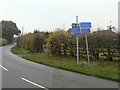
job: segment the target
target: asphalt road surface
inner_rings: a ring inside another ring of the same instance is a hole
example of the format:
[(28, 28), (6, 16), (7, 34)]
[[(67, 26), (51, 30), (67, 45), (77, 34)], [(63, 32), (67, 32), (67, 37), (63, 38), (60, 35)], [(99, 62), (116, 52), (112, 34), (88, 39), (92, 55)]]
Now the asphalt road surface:
[(118, 88), (118, 83), (110, 80), (100, 79), (102, 78), (97, 78), (90, 76), (85, 75), (76, 73), (63, 70), (50, 67), (40, 64), (35, 63), (30, 61), (25, 60), (15, 55), (10, 51), (11, 49), (14, 45), (7, 45), (9, 46), (0, 47), (1, 49), (2, 47), (2, 65), (0, 65), (0, 68), (2, 68), (2, 88), (41, 88), (45, 89), (52, 88)]

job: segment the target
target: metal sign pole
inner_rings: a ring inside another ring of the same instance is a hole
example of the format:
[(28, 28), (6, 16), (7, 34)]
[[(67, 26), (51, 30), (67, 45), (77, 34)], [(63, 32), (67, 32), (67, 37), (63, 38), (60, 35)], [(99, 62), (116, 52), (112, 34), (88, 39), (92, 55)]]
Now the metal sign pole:
[(79, 64), (79, 56), (78, 45), (78, 35), (76, 36), (77, 38), (77, 64)]
[[(78, 40), (78, 35), (76, 36), (77, 42), (77, 64), (79, 64), (79, 51), (78, 48), (79, 50), (78, 43), (79, 43)], [(77, 29), (78, 27), (78, 16), (76, 16), (76, 17)]]
[(86, 44), (87, 51), (88, 61), (88, 66), (90, 66), (89, 55), (88, 44), (87, 38), (87, 34), (85, 32)]

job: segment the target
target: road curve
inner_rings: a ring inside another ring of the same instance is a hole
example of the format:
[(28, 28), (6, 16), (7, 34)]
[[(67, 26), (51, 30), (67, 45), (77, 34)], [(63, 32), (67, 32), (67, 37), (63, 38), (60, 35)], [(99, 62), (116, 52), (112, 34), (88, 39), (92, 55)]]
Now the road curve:
[(4, 46), (2, 49), (2, 64), (1, 66), (5, 67), (4, 68), (0, 67), (1, 68), (2, 68), (2, 88), (45, 88), (43, 89), (52, 88), (118, 88), (118, 83), (113, 81), (103, 79), (81, 74), (76, 73), (55, 68), (46, 66), (41, 64), (39, 64), (29, 61), (23, 59), (15, 55), (10, 51), (11, 49), (14, 45), (7, 45), (9, 46)]

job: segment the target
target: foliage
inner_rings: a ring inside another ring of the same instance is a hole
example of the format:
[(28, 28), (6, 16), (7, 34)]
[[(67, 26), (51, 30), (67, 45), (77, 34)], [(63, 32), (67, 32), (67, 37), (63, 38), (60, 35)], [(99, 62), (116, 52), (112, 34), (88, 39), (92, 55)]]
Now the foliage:
[(106, 60), (113, 61), (113, 58), (116, 57), (117, 59), (118, 55), (117, 44), (118, 40), (117, 35), (116, 33), (94, 33), (89, 36), (88, 37), (89, 43), (89, 47), (90, 53), (96, 60), (100, 60), (101, 56), (102, 57), (106, 58)]
[[(48, 54), (51, 55), (62, 55), (66, 56), (70, 55), (74, 57), (76, 57), (77, 54), (76, 36), (72, 35), (73, 34), (69, 32), (65, 32), (65, 31), (58, 28), (57, 30), (51, 33), (47, 36), (46, 33), (35, 30), (34, 33), (30, 33), (19, 37), (18, 40), (18, 45), (23, 48), (31, 51), (32, 52), (41, 52), (44, 50), (42, 49), (47, 49)], [(100, 31), (99, 29), (99, 31), (87, 34), (88, 42), (90, 60), (102, 60), (102, 59), (110, 61), (116, 60), (120, 60), (117, 58), (120, 57), (120, 50), (118, 46), (119, 45), (119, 41), (117, 33), (115, 33), (109, 30), (105, 31)], [(80, 59), (84, 59), (87, 60), (86, 42), (85, 38), (85, 34), (81, 34), (80, 36), (79, 34), (79, 53)], [(46, 47), (43, 47), (43, 45), (46, 45)]]
[(44, 47), (43, 46), (43, 45), (45, 42), (46, 37), (44, 33), (32, 33), (24, 35), (23, 35), (19, 37), (18, 37), (17, 41), (17, 45), (20, 47), (25, 48), (23, 49), (30, 50), (32, 52), (42, 52)]
[[(54, 67), (62, 69), (76, 72), (85, 74), (95, 76), (104, 78), (112, 80), (116, 80), (117, 81), (119, 80), (118, 73), (118, 62), (116, 61), (112, 62), (101, 60), (96, 61), (92, 60), (90, 62), (91, 64), (88, 68), (87, 65), (87, 61), (83, 59), (80, 59), (80, 62), (78, 66), (76, 63), (76, 59), (73, 57), (69, 55), (68, 57), (64, 56), (59, 56), (55, 55), (51, 56), (48, 56), (48, 54), (44, 52), (45, 53), (38, 53), (37, 55), (33, 56), (24, 56), (23, 58), (27, 59), (28, 60), (42, 64), (43, 64)], [(22, 49), (20, 48), (15, 50), (19, 51), (19, 49)]]
[(0, 46), (8, 44), (8, 41), (6, 39), (2, 38), (0, 38)]
[(11, 21), (2, 21), (2, 38), (4, 38), (9, 41), (7, 42), (9, 43), (13, 42), (14, 38), (13, 35), (17, 35), (22, 32), (20, 30), (19, 31), (15, 23)]
[[(99, 33), (91, 33), (87, 34), (88, 38), (89, 50), (90, 58), (95, 60), (99, 60), (103, 59), (107, 60), (112, 61), (115, 59), (116, 60), (118, 60), (119, 54), (120, 50), (119, 52), (118, 45), (118, 39), (117, 34), (113, 32), (108, 30), (107, 32), (99, 31), (97, 32)], [(60, 55), (65, 54), (63, 55), (67, 56), (67, 54), (72, 56), (76, 56), (76, 36), (73, 36), (73, 35), (69, 33), (64, 31), (65, 30), (56, 29), (58, 30), (50, 34), (46, 41), (47, 41), (47, 44), (46, 45), (48, 53), (52, 55), (52, 54), (56, 54)], [(80, 58), (82, 58), (87, 59), (86, 44), (85, 38), (85, 34), (81, 34), (79, 37), (79, 54)]]
[(34, 34), (34, 36), (32, 40), (31, 39), (30, 48), (31, 46), (30, 50), (33, 52), (43, 52), (43, 47), (44, 49), (43, 45), (45, 41), (45, 34), (43, 33), (36, 33), (38, 34)]
[(65, 56), (67, 55), (67, 51), (70, 47), (70, 40), (72, 36), (73, 35), (71, 35), (63, 30), (57, 29), (57, 31), (54, 31), (56, 32), (50, 34), (46, 41), (47, 41), (46, 48), (47, 46), (47, 52), (48, 50), (49, 54), (56, 54), (61, 55), (62, 52), (62, 50)]
[(34, 33), (40, 33), (40, 31), (36, 29), (35, 31), (34, 29)]

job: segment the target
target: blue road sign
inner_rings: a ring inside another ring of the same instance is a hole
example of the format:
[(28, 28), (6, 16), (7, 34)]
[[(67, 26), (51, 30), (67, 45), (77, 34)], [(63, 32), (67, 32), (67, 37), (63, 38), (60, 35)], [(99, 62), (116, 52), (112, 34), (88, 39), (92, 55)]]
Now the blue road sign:
[(81, 29), (81, 33), (90, 33), (92, 31), (89, 29)]
[(81, 28), (87, 28), (87, 29), (91, 28), (91, 22), (81, 22), (80, 25)]
[(75, 35), (80, 35), (80, 31), (79, 33), (72, 33)]
[(79, 33), (80, 32), (80, 28), (72, 28), (72, 33)]

